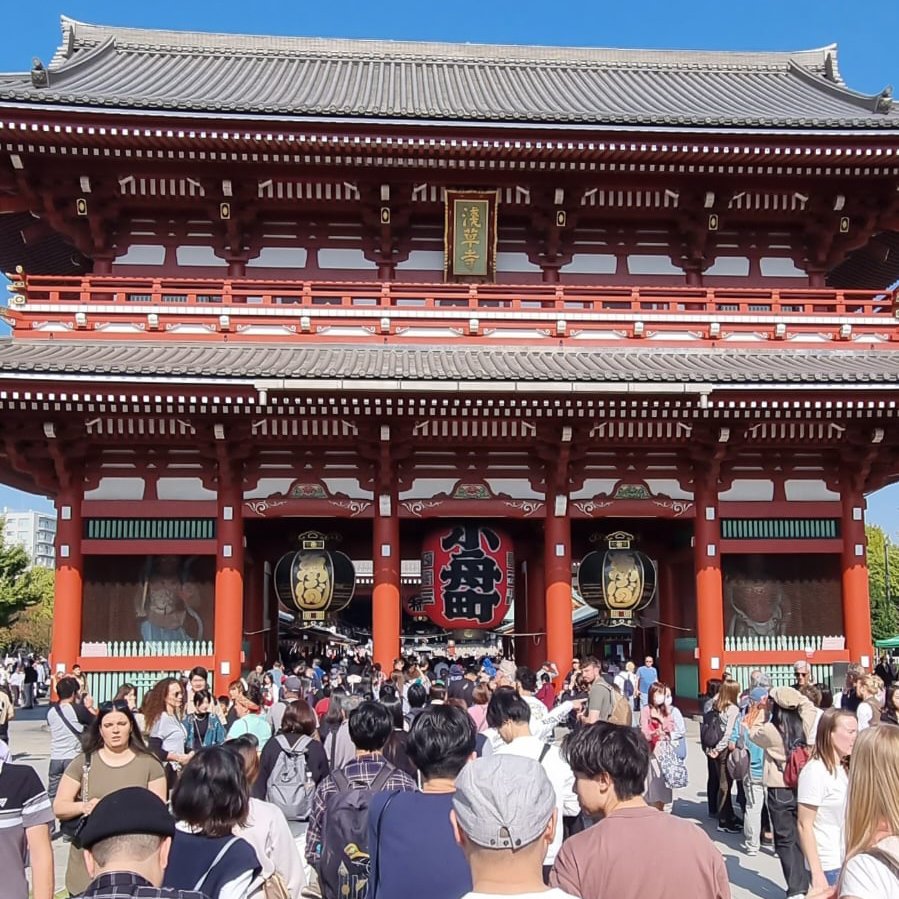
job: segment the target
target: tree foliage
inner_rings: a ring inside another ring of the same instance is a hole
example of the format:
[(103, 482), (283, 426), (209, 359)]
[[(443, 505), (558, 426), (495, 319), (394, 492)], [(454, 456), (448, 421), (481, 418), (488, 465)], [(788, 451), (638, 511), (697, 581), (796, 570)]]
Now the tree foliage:
[(52, 635), (55, 574), (53, 570), (34, 566), (25, 573), (30, 594), (39, 596), (37, 601), (20, 611), (14, 621), (5, 627), (0, 628), (0, 645), (13, 650), (24, 647), (36, 653), (47, 654), (50, 648)]
[(46, 577), (38, 573), (40, 569), (29, 569), (31, 561), (27, 553), (21, 546), (1, 544), (0, 549), (0, 628), (6, 628), (13, 624), (21, 612), (27, 608), (40, 602), (46, 587)]
[[(866, 530), (868, 544), (867, 553), (873, 639), (883, 639), (899, 634), (899, 547), (888, 544), (885, 532), (879, 526), (867, 525)], [(889, 566), (889, 592), (886, 588), (886, 573)]]

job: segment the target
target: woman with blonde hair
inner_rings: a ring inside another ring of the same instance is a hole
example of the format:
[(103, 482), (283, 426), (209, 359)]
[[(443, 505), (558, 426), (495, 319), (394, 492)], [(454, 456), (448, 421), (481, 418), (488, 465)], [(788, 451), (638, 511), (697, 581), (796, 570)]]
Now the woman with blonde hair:
[(883, 682), (878, 676), (869, 674), (860, 679), (857, 683), (855, 688), (860, 701), (857, 711), (858, 725), (858, 730), (863, 731), (869, 727), (880, 723), (882, 708), (881, 704), (878, 700), (878, 696), (883, 687)]
[(838, 889), (839, 899), (896, 899), (899, 895), (899, 727), (871, 727), (860, 734), (854, 746), (849, 777), (845, 840), (845, 862)]
[(805, 857), (811, 878), (811, 890), (823, 889), (836, 883), (843, 862), (843, 826), (848, 784), (849, 759), (858, 731), (857, 721), (850, 711), (831, 708), (823, 714), (818, 725), (815, 745), (809, 760), (800, 773), (797, 790), (799, 843)]

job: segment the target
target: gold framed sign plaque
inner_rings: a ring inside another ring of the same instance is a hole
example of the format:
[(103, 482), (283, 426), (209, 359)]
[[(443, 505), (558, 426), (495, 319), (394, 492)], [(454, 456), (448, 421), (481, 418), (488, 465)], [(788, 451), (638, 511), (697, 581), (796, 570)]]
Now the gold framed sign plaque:
[(445, 281), (493, 281), (495, 276), (498, 191), (464, 191), (446, 190), (445, 235)]

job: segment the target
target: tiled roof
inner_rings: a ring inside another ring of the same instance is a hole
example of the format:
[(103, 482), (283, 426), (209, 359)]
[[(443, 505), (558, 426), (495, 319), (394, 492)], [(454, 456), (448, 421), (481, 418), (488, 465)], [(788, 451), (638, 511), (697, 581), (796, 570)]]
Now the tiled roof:
[(63, 43), (46, 70), (0, 77), (0, 101), (145, 110), (186, 110), (200, 113), (422, 120), (618, 125), (855, 128), (895, 128), (899, 115), (886, 95), (868, 96), (849, 90), (840, 79), (834, 47), (798, 52), (653, 51), (267, 37), (145, 30), (86, 25), (63, 17)]
[(296, 380), (328, 382), (379, 381), (441, 382), (452, 390), (452, 382), (521, 384), (553, 382), (562, 390), (569, 384), (629, 384), (792, 385), (894, 385), (899, 383), (899, 351), (808, 350), (786, 349), (756, 351), (713, 349), (691, 350), (655, 348), (551, 349), (478, 347), (345, 345), (286, 346), (282, 344), (218, 344), (91, 341), (32, 341), (8, 338), (0, 341), (0, 379), (13, 374), (44, 375), (50, 377), (104, 376), (120, 380), (148, 377), (185, 379)]

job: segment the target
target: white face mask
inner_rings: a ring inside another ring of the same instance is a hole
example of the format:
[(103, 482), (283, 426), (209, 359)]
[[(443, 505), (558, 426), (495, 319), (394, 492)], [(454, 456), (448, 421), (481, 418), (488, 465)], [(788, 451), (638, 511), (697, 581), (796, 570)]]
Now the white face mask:
[(653, 702), (655, 706), (660, 707), (665, 704), (665, 697), (657, 695), (654, 699)]
[(664, 703), (666, 707), (670, 708), (673, 704), (673, 700), (671, 695), (666, 695), (664, 699)]

